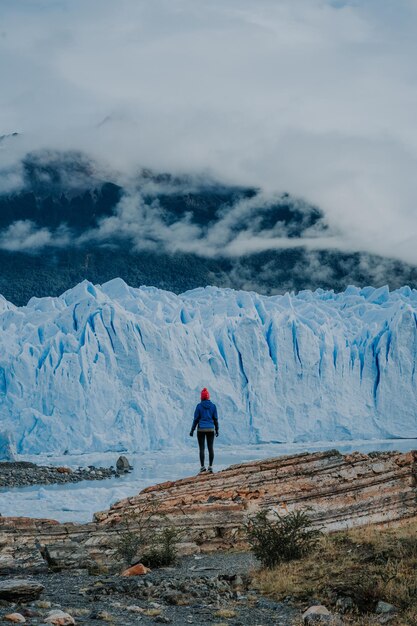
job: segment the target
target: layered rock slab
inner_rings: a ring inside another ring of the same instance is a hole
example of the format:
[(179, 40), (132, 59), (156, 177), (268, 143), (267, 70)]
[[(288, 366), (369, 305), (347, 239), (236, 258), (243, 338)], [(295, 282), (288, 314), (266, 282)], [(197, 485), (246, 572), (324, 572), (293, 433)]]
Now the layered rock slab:
[(207, 552), (245, 546), (243, 525), (248, 516), (261, 509), (270, 509), (282, 513), (295, 510), (308, 510), (314, 524), (329, 532), (367, 524), (382, 524), (398, 522), (417, 516), (417, 451), (402, 454), (393, 452), (385, 453), (340, 455), (336, 450), (311, 454), (307, 453), (235, 465), (216, 474), (198, 476), (160, 484), (146, 489), (134, 497), (122, 500), (114, 505), (107, 511), (96, 513), (94, 522), (87, 524), (60, 524), (46, 520), (34, 520), (26, 518), (0, 518), (0, 573), (21, 568), (72, 568), (114, 565), (117, 561), (116, 552), (121, 533), (136, 532), (144, 518), (156, 531), (171, 525), (183, 531), (181, 553)]
[(44, 589), (44, 586), (33, 580), (21, 579), (12, 579), (10, 580), (0, 581), (0, 600), (5, 600), (9, 602), (29, 602), (38, 599)]

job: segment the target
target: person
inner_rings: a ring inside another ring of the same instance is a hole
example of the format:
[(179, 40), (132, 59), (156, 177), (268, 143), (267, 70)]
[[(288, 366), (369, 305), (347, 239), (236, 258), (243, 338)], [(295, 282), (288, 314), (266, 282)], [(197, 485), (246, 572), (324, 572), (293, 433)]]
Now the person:
[[(200, 473), (207, 471), (211, 474), (213, 472), (214, 450), (214, 436), (219, 437), (219, 428), (217, 410), (216, 405), (210, 401), (210, 393), (205, 387), (201, 392), (201, 401), (197, 406), (195, 410), (193, 424), (189, 435), (192, 437), (197, 427), (197, 436), (199, 448), (200, 465), (201, 463)], [(205, 444), (206, 440), (209, 454), (209, 465), (207, 470), (205, 466)]]

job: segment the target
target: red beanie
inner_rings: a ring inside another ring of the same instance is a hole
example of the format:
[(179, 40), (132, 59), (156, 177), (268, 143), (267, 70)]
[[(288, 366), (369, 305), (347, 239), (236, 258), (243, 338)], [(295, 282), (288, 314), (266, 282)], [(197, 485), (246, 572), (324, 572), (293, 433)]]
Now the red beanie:
[(203, 388), (201, 392), (201, 399), (202, 401), (207, 400), (209, 400), (210, 396), (209, 391), (208, 392), (207, 388)]

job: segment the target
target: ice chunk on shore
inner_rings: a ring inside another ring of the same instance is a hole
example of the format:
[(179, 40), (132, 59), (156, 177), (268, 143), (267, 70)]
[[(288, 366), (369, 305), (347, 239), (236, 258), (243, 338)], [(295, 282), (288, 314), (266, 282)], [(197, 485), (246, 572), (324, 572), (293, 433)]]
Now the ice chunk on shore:
[(17, 453), (16, 448), (12, 434), (9, 432), (0, 432), (0, 462), (8, 461), (8, 462), (16, 460)]

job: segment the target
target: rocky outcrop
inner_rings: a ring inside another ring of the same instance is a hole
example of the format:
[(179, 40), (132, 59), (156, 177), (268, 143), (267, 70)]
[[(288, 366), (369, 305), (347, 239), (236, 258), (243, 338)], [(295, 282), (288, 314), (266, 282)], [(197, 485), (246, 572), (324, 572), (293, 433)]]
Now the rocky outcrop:
[(100, 567), (114, 564), (117, 544), (123, 531), (135, 532), (145, 511), (149, 512), (149, 524), (157, 529), (172, 525), (183, 530), (181, 553), (207, 552), (244, 545), (243, 524), (247, 516), (261, 509), (273, 509), (279, 512), (308, 509), (315, 525), (330, 531), (368, 524), (386, 524), (417, 516), (417, 451), (404, 454), (386, 453), (341, 455), (336, 450), (312, 454), (308, 453), (236, 465), (212, 475), (203, 475), (157, 485), (146, 489), (136, 496), (118, 502), (107, 511), (96, 514), (94, 522), (89, 524), (60, 524), (45, 520), (0, 518), (0, 571), (8, 571), (23, 567), (36, 571), (45, 567), (60, 568)]
[(23, 579), (15, 579), (11, 580), (0, 581), (0, 600), (5, 600), (9, 602), (28, 602), (38, 599), (44, 589), (43, 585), (34, 581)]

